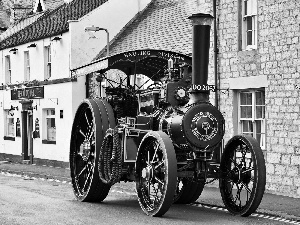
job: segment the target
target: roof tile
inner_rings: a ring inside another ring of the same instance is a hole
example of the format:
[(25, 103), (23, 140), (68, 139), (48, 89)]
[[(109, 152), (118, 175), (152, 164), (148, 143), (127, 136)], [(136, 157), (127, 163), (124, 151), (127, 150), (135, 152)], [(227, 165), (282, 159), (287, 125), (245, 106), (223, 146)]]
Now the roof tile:
[[(153, 49), (162, 49), (176, 52), (188, 55), (190, 55), (192, 50), (192, 24), (188, 18), (193, 12), (196, 1), (186, 0), (154, 0), (142, 14), (118, 35), (110, 46), (110, 51), (111, 55), (133, 50), (150, 48)], [(95, 59), (96, 60), (105, 56), (106, 52), (104, 48)], [(185, 42), (185, 46), (181, 45)], [(193, 4), (189, 3), (193, 1)]]
[(12, 47), (26, 43), (41, 39), (63, 33), (68, 31), (69, 27), (68, 20), (76, 20), (82, 17), (87, 14), (94, 9), (98, 7), (108, 0), (74, 0), (69, 3), (65, 3), (59, 6), (53, 10), (49, 10), (45, 11), (43, 15), (30, 25), (8, 37), (0, 42), (0, 50)]

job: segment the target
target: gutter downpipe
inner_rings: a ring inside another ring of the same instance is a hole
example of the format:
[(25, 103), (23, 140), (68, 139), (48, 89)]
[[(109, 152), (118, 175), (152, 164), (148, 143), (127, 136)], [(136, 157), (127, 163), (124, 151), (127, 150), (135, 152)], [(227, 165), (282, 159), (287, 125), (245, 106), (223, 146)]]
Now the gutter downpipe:
[(89, 74), (86, 74), (85, 78), (86, 76), (85, 86), (86, 84), (86, 98), (89, 98)]
[(218, 55), (217, 38), (217, 28), (216, 5), (216, 1), (218, 0), (213, 0), (213, 8), (214, 26), (214, 69), (215, 87), (215, 106), (218, 110), (219, 108), (219, 98), (218, 94), (219, 90), (218, 80), (218, 68), (217, 59)]

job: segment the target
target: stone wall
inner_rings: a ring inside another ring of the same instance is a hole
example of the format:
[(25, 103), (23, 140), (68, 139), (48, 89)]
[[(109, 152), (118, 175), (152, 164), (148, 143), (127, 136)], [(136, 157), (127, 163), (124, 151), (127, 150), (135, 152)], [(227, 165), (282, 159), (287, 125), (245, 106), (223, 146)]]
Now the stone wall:
[[(266, 75), (268, 80), (268, 86), (265, 90), (266, 98), (266, 119), (267, 125), (266, 129), (267, 133), (266, 144), (267, 191), (294, 197), (300, 197), (300, 150), (299, 145), (300, 141), (299, 92), (300, 85), (298, 83), (300, 67), (300, 47), (299, 40), (300, 36), (299, 21), (300, 2), (296, 0), (258, 0), (258, 45), (256, 50), (248, 51), (238, 51), (238, 2), (229, 0), (219, 0), (218, 13), (219, 21), (218, 25), (219, 47), (219, 71), (221, 78), (221, 88), (229, 88), (228, 78), (255, 76), (262, 75)], [(233, 117), (233, 91), (231, 90), (228, 96), (221, 95), (221, 111), (226, 112), (226, 138), (233, 135), (234, 131), (231, 121)]]

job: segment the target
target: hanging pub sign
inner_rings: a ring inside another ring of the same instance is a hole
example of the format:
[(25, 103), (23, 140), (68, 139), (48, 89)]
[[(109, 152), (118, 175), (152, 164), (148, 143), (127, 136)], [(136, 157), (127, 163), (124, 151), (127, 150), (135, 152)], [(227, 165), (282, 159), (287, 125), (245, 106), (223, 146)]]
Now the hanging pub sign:
[(21, 137), (21, 131), (20, 120), (21, 119), (17, 118), (16, 125), (16, 137)]
[(16, 100), (33, 99), (39, 99), (44, 98), (44, 88), (43, 86), (41, 87), (32, 87), (28, 88), (16, 89), (11, 90), (11, 100)]
[(35, 131), (33, 133), (33, 138), (40, 138), (40, 133), (39, 120), (40, 119), (36, 118), (35, 123)]

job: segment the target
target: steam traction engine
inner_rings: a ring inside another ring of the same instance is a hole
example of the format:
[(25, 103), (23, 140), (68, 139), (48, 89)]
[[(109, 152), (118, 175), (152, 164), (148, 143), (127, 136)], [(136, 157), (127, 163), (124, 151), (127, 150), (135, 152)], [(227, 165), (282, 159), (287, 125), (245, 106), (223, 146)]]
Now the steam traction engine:
[(130, 85), (122, 87), (121, 82), (119, 86), (106, 88), (106, 98), (86, 99), (78, 107), (73, 124), (70, 151), (70, 165), (73, 188), (76, 198), (81, 201), (101, 202), (106, 198), (112, 185), (121, 181), (135, 181), (138, 199), (141, 207), (147, 215), (160, 216), (167, 212), (172, 203), (186, 204), (195, 202), (200, 195), (208, 179), (219, 179), (219, 186), (223, 202), (230, 213), (244, 216), (248, 216), (256, 210), (260, 203), (264, 192), (266, 175), (264, 157), (257, 141), (250, 136), (238, 135), (230, 139), (222, 151), (221, 144), (224, 133), (224, 118), (218, 109), (209, 103), (209, 92), (213, 87), (207, 85), (211, 16), (204, 14), (193, 14), (190, 18), (193, 24), (193, 50), (192, 67), (169, 60), (169, 66), (163, 76), (153, 76), (154, 83), (145, 90), (138, 90)]

